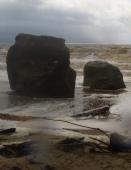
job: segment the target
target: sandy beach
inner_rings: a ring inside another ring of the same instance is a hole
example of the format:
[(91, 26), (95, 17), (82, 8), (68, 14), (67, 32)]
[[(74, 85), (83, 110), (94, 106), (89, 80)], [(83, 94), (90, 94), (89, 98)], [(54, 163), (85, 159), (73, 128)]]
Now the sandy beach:
[(87, 153), (85, 152), (81, 149), (77, 149), (73, 151), (69, 152), (65, 152), (61, 149), (57, 147), (58, 142), (65, 138), (65, 137), (55, 136), (46, 134), (42, 135), (35, 134), (35, 135), (29, 137), (37, 137), (37, 139), (41, 139), (39, 142), (43, 144), (48, 141), (48, 149), (43, 147), (38, 148), (36, 148), (41, 150), (32, 154), (34, 155), (30, 155), (16, 158), (6, 158), (1, 156), (0, 159), (0, 169), (5, 170), (81, 170), (88, 170), (86, 169), (93, 170), (105, 170), (103, 169), (112, 170), (130, 170), (131, 166), (131, 161), (130, 157), (131, 155), (130, 153)]

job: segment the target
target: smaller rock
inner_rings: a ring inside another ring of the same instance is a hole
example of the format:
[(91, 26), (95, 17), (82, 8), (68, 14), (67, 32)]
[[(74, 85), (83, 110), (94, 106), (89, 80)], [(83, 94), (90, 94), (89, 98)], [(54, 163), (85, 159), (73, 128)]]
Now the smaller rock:
[(131, 138), (130, 138), (126, 136), (121, 135), (116, 133), (112, 133), (110, 137), (110, 147), (112, 151), (117, 152), (131, 152)]
[(88, 86), (92, 89), (98, 89), (111, 90), (115, 90), (119, 89), (124, 88), (126, 87), (123, 80), (123, 76), (119, 69), (115, 66), (106, 62), (100, 61), (91, 61), (86, 64), (84, 68), (84, 86)]

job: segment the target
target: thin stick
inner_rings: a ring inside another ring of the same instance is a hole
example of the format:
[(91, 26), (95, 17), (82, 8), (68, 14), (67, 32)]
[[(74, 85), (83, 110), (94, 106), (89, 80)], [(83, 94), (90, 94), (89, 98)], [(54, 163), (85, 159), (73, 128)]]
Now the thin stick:
[(89, 137), (89, 138), (99, 142), (109, 147), (109, 144), (98, 139), (91, 137)]
[[(32, 116), (18, 116), (18, 115), (12, 115), (12, 114), (8, 114), (8, 113), (0, 113), (0, 119), (2, 119), (2, 120), (10, 120), (10, 121), (28, 121), (28, 120), (36, 119), (35, 117), (32, 117)], [(38, 118), (37, 119), (38, 119)]]
[(74, 125), (85, 128), (90, 129), (98, 130), (99, 131), (108, 137), (110, 136), (104, 131), (99, 128), (90, 127), (82, 125), (68, 121), (59, 119), (54, 119), (46, 117), (42, 117), (42, 119), (44, 119), (54, 121), (58, 121), (70, 124)]
[(77, 117), (75, 118), (80, 117), (87, 117), (91, 115), (94, 116), (98, 116), (96, 115), (101, 116), (102, 116), (102, 115), (106, 117), (108, 116), (110, 112), (109, 111), (110, 107), (107, 105), (97, 108), (93, 109), (91, 109), (87, 111), (85, 111), (81, 113), (71, 116), (73, 117)]

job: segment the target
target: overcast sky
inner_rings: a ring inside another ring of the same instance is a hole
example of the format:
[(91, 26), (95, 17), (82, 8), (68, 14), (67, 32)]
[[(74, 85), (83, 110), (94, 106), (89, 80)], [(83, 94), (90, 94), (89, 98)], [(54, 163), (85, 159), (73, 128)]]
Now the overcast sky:
[(13, 41), (14, 37), (19, 33), (29, 33), (41, 35), (50, 35), (59, 37), (63, 37), (67, 42), (94, 43), (131, 43), (131, 0), (0, 0), (0, 42)]

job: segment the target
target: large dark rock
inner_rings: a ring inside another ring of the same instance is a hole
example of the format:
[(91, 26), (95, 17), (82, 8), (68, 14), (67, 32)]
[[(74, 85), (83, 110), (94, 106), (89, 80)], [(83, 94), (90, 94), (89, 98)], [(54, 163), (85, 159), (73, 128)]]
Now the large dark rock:
[(92, 61), (87, 63), (84, 68), (84, 86), (88, 86), (92, 89), (97, 89), (114, 90), (124, 88), (125, 88), (125, 83), (124, 85), (123, 77), (119, 69), (115, 66), (106, 62), (100, 61)]
[(73, 97), (74, 95), (75, 82), (76, 74), (74, 70), (69, 67), (70, 63), (70, 57), (68, 48), (66, 47), (64, 39), (46, 36), (38, 36), (23, 34), (19, 34), (16, 38), (16, 42), (9, 50), (7, 56), (7, 70), (11, 89), (15, 91), (20, 94), (25, 95), (40, 97)]

